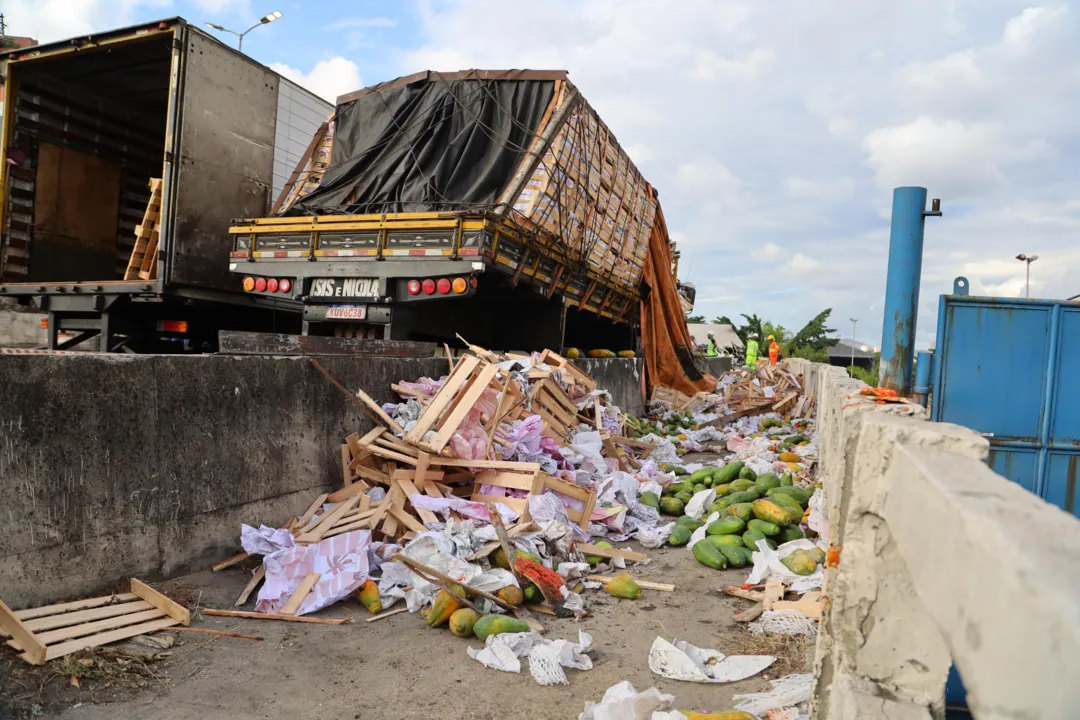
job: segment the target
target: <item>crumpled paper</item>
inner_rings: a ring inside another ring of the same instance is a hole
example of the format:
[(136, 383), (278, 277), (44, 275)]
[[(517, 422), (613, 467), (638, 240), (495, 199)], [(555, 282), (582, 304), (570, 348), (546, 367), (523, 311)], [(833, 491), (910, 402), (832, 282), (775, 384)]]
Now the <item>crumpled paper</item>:
[(799, 539), (780, 545), (774, 552), (763, 539), (757, 542), (758, 551), (752, 554), (754, 566), (747, 580), (747, 584), (758, 585), (768, 578), (774, 578), (791, 586), (791, 590), (799, 594), (823, 587), (824, 578), (823, 567), (820, 563), (814, 573), (804, 576), (791, 572), (780, 560), (800, 549), (810, 550), (819, 546), (809, 539)]
[(792, 674), (770, 681), (771, 687), (769, 691), (750, 694), (738, 694), (733, 697), (736, 708), (750, 714), (763, 717), (772, 710), (793, 706), (805, 702), (810, 699), (814, 677), (812, 673)]
[(727, 683), (739, 681), (757, 674), (776, 662), (775, 656), (758, 655), (726, 656), (715, 649), (702, 649), (680, 640), (671, 643), (658, 636), (650, 649), (648, 661), (650, 669), (656, 674), (672, 679), (703, 683)]
[(702, 541), (706, 538), (708, 526), (720, 518), (719, 512), (712, 512), (705, 520), (703, 524), (695, 530), (693, 532), (690, 539), (687, 544), (687, 549), (692, 549), (696, 543)]
[(265, 581), (259, 592), (255, 608), (258, 612), (275, 613), (283, 607), (309, 572), (320, 572), (320, 577), (297, 611), (297, 615), (307, 614), (328, 606), (346, 597), (360, 587), (368, 579), (369, 567), (368, 552), (371, 539), (370, 530), (357, 530), (321, 540), (315, 544), (288, 548), (267, 555), (264, 559)]
[(277, 529), (262, 525), (258, 529), (243, 523), (241, 533), (241, 545), (244, 551), (252, 555), (269, 555), (275, 552), (295, 547), (295, 540), (290, 530), (286, 529)]
[(675, 702), (675, 696), (662, 693), (655, 687), (639, 693), (628, 681), (622, 681), (608, 689), (599, 703), (586, 702), (584, 711), (579, 715), (578, 720), (654, 720), (673, 718), (685, 720), (681, 713), (671, 713), (663, 712), (673, 709)]
[(826, 505), (824, 491), (818, 487), (811, 496), (808, 506), (810, 510), (807, 526), (819, 535), (821, 542), (828, 547), (830, 534), (829, 533), (828, 510)]
[[(409, 497), (410, 502), (414, 508), (428, 510), (448, 517), (451, 510), (458, 512), (461, 516), (490, 523), (491, 519), (485, 503), (475, 502), (454, 496), (438, 498), (418, 494), (414, 494)], [(502, 503), (494, 502), (496, 508), (504, 524), (508, 526), (515, 522), (521, 516)]]
[(707, 508), (712, 504), (716, 497), (716, 491), (710, 488), (695, 493), (684, 509), (684, 514), (690, 516), (695, 520), (699, 520)]
[[(483, 649), (467, 648), (467, 654), (487, 667), (507, 672), (519, 673), (521, 669), (520, 657), (530, 657), (530, 671), (540, 684), (569, 684), (561, 670), (562, 666), (586, 671), (592, 668), (592, 662), (586, 653), (593, 643), (592, 637), (586, 632), (579, 630), (578, 643), (573, 643), (567, 640), (546, 640), (536, 632), (510, 633), (488, 636)], [(543, 665), (543, 672), (540, 676), (531, 667), (535, 664)]]

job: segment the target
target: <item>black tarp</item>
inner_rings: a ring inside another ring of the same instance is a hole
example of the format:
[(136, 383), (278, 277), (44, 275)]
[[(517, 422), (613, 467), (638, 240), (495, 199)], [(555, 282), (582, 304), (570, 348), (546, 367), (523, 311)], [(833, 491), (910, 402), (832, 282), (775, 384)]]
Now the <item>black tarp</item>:
[(338, 105), (331, 163), (317, 189), (300, 200), (289, 210), (288, 215), (342, 213), (356, 214), (486, 209), (494, 205), (513, 177), (533, 138), (541, 132), (540, 124), (556, 89), (554, 79), (452, 78), (429, 72), (409, 82), (390, 83), (386, 88), (376, 87)]

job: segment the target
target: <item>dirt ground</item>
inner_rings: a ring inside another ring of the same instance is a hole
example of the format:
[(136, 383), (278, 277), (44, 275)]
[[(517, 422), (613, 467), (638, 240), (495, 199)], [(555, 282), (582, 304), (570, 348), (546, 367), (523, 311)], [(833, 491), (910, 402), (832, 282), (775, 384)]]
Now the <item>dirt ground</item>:
[[(481, 647), (480, 641), (458, 639), (445, 630), (430, 630), (418, 616), (404, 613), (368, 624), (366, 611), (351, 598), (316, 614), (327, 617), (354, 616), (356, 623), (336, 626), (201, 616), (192, 625), (262, 636), (262, 642), (184, 632), (165, 658), (153, 663), (128, 663), (125, 677), (93, 672), (106, 664), (83, 669), (75, 659), (65, 666), (37, 669), (38, 675), (13, 675), (11, 662), (0, 667), (0, 715), (90, 719), (197, 718), (237, 720), (272, 717), (362, 718), (366, 720), (427, 720), (432, 717), (489, 720), (526, 715), (537, 720), (576, 718), (587, 700), (598, 701), (609, 686), (626, 679), (640, 691), (653, 686), (676, 696), (679, 709), (720, 710), (731, 707), (731, 695), (767, 689), (767, 679), (782, 673), (803, 671), (804, 647), (793, 647), (794, 661), (742, 682), (720, 686), (671, 681), (650, 673), (647, 663), (648, 650), (657, 635), (727, 652), (745, 652), (750, 636), (744, 625), (733, 622), (733, 614), (750, 603), (718, 592), (722, 586), (744, 582), (747, 570), (714, 571), (697, 563), (686, 548), (645, 549), (652, 562), (633, 571), (638, 578), (676, 584), (675, 592), (646, 591), (637, 601), (618, 600), (600, 591), (585, 591), (591, 616), (579, 622), (540, 615), (548, 638), (576, 639), (579, 627), (593, 636), (592, 671), (567, 670), (570, 686), (539, 687), (524, 666), (519, 676), (488, 669), (467, 656), (465, 646)], [(243, 568), (232, 568), (216, 574), (207, 571), (179, 578), (161, 586), (174, 597), (208, 607), (230, 607), (249, 576)], [(75, 689), (65, 676), (73, 670), (86, 669)], [(14, 653), (3, 647), (0, 657), (10, 662)], [(37, 678), (51, 679), (36, 689)]]

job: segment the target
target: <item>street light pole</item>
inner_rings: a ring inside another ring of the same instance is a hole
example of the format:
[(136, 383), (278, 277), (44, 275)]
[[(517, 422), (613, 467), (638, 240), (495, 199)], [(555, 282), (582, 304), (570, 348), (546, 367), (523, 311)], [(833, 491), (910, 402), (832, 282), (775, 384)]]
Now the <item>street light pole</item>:
[(854, 365), (854, 359), (856, 327), (858, 320), (857, 318), (849, 318), (853, 325), (853, 330), (851, 352), (851, 361), (850, 363), (853, 368)]
[(1022, 253), (1016, 256), (1016, 259), (1025, 262), (1025, 298), (1029, 300), (1030, 294), (1030, 267), (1031, 263), (1039, 259), (1039, 255), (1027, 255)]
[(257, 23), (241, 33), (236, 32), (217, 24), (209, 23), (205, 23), (206, 26), (217, 31), (230, 33), (238, 37), (238, 50), (242, 52), (242, 45), (244, 36), (253, 30), (280, 18), (284, 14), (276, 10), (262, 17)]

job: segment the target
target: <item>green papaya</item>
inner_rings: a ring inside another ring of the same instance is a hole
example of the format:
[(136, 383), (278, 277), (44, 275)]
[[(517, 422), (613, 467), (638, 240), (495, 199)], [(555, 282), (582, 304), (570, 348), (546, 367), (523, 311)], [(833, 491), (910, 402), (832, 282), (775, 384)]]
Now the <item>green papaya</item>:
[(725, 545), (722, 545), (717, 548), (726, 559), (728, 563), (729, 567), (740, 568), (746, 565), (746, 559), (740, 549)]
[(674, 497), (683, 503), (684, 507), (688, 502), (689, 503), (693, 496), (693, 492), (684, 492), (675, 493)]
[(527, 632), (529, 628), (526, 622), (502, 615), (493, 615), (484, 616), (474, 624), (473, 631), (477, 638), (484, 641), (491, 635), (495, 635), (503, 633), (514, 633)]
[(688, 527), (684, 525), (680, 525), (676, 524), (672, 531), (668, 541), (668, 544), (672, 546), (681, 546), (686, 545), (689, 541), (693, 531)]
[(749, 529), (744, 532), (742, 537), (744, 546), (753, 551), (757, 551), (758, 549), (756, 542), (766, 538), (764, 534), (757, 530)]
[(819, 564), (824, 562), (826, 558), (826, 554), (825, 551), (818, 547), (815, 547), (807, 551), (808, 555), (817, 563)]
[(707, 488), (711, 488), (715, 485), (715, 481), (711, 476), (707, 476), (701, 483)]
[(741, 535), (731, 535), (707, 535), (705, 540), (718, 547), (722, 545), (737, 546), (744, 549)]
[[(585, 555), (584, 557), (585, 561), (591, 565), (596, 565), (605, 562), (606, 558), (596, 555)], [(594, 544), (597, 547), (613, 549), (612, 545), (606, 541), (602, 540)]]
[(743, 467), (739, 474), (739, 479), (745, 479), (753, 481), (756, 480), (757, 476), (756, 472), (751, 468), (747, 466), (748, 467)]
[(787, 508), (798, 511), (801, 515), (803, 508), (793, 496), (785, 494), (778, 494), (769, 497), (769, 499), (783, 508)]
[(714, 470), (713, 468), (707, 467), (698, 470), (692, 473), (689, 478), (689, 482), (696, 484), (701, 482), (707, 477), (711, 476)]
[(803, 434), (799, 433), (785, 438), (785, 441), (793, 445), (797, 445), (803, 442), (808, 442), (808, 438)]
[(754, 481), (746, 479), (736, 479), (730, 483), (730, 493), (746, 491), (754, 487)]
[(754, 490), (747, 490), (745, 491), (731, 493), (725, 497), (730, 506), (738, 503), (753, 502), (759, 498), (759, 494)]
[(793, 525), (789, 525), (789, 526), (782, 528), (780, 532), (776, 537), (776, 541), (781, 544), (804, 538), (806, 536), (800, 527)]
[(781, 478), (781, 486), (786, 487), (791, 487), (793, 484), (793, 478), (791, 472), (786, 472)]
[(659, 509), (660, 500), (656, 494), (652, 492), (643, 492), (640, 497), (639, 500), (642, 504)]
[(702, 526), (704, 523), (687, 515), (683, 515), (676, 520), (677, 525), (688, 527), (691, 531), (691, 532)]
[(673, 495), (683, 492), (689, 492), (693, 490), (694, 483), (687, 481), (679, 481), (668, 486), (668, 491)]
[(803, 488), (781, 486), (770, 490), (766, 494), (767, 497), (772, 498), (777, 495), (782, 494), (791, 497), (796, 500), (799, 504), (805, 508), (808, 502), (813, 493)]
[(663, 514), (668, 515), (679, 516), (683, 514), (684, 508), (684, 503), (679, 499), (671, 497), (660, 498), (659, 505), (660, 510)]
[[(502, 548), (498, 548), (491, 556), (491, 566), (499, 568), (509, 570), (509, 563)], [(541, 558), (536, 555), (517, 548), (517, 556), (526, 558), (534, 562), (543, 564)]]
[(707, 535), (727, 535), (741, 533), (746, 526), (745, 522), (737, 517), (725, 517), (711, 523), (707, 528)]
[(755, 488), (759, 493), (764, 494), (769, 490), (781, 486), (781, 479), (774, 474), (770, 473), (759, 475), (755, 482)]
[(692, 549), (692, 553), (698, 562), (714, 569), (727, 569), (727, 561), (724, 555), (711, 543), (707, 541), (702, 541), (694, 544)]
[(728, 504), (723, 500), (717, 500), (712, 503), (709, 507), (707, 511), (707, 515), (710, 515), (715, 512), (718, 513), (723, 513), (728, 506)]
[(752, 512), (752, 503), (738, 503), (733, 505), (729, 505), (723, 512), (724, 515), (728, 517), (735, 517), (745, 522), (749, 520), (753, 517)]
[(700, 484), (695, 485), (693, 489), (694, 494), (705, 491), (708, 488), (702, 483), (698, 483)]
[(744, 465), (743, 461), (734, 461), (714, 470), (713, 476), (716, 483), (721, 484), (729, 483), (737, 478)]
[(731, 492), (731, 486), (729, 482), (724, 484), (714, 484), (713, 489), (715, 492), (718, 499), (727, 495)]
[(795, 574), (804, 576), (812, 574), (816, 570), (817, 564), (806, 550), (801, 549), (781, 559), (781, 563)]
[(767, 536), (771, 537), (779, 534), (781, 527), (773, 523), (755, 518), (750, 520), (747, 524), (749, 528), (760, 532)]
[(529, 603), (536, 603), (543, 602), (544, 598), (538, 587), (534, 584), (530, 582), (525, 588), (523, 594), (525, 601)]

